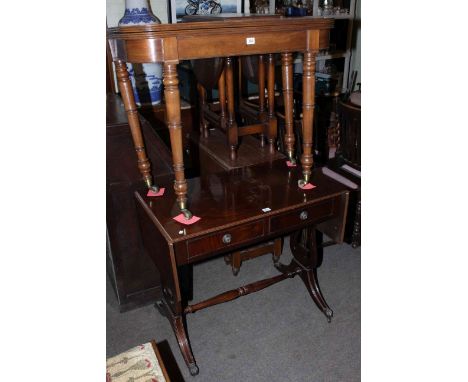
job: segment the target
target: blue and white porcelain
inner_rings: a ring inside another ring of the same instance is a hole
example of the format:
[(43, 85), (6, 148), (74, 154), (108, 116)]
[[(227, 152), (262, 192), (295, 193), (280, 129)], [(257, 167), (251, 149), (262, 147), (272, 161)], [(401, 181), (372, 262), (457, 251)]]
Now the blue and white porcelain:
[(136, 84), (135, 75), (134, 71), (133, 66), (131, 63), (127, 63), (127, 69), (132, 86), (134, 97), (134, 98), (136, 105), (141, 106), (141, 101), (140, 103), (139, 96), (137, 90)]
[[(135, 102), (139, 107), (143, 104), (149, 104), (156, 105), (161, 103), (162, 85), (162, 64), (146, 63), (141, 65), (137, 64), (133, 65), (128, 62), (127, 67), (134, 92)], [(119, 22), (119, 27), (127, 27), (139, 25), (160, 24), (160, 20), (152, 13), (148, 0), (125, 0), (125, 11), (124, 15)]]

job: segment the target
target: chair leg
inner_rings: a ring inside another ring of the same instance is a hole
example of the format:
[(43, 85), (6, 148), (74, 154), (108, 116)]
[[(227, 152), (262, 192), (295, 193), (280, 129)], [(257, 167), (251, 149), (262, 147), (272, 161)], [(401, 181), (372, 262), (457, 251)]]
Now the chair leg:
[(226, 60), (225, 76), (226, 80), (227, 95), (227, 99), (228, 125), (228, 141), (230, 149), (230, 156), (231, 160), (237, 160), (238, 135), (238, 129), (237, 125), (235, 121), (234, 110), (234, 89), (233, 66), (233, 57), (227, 57)]

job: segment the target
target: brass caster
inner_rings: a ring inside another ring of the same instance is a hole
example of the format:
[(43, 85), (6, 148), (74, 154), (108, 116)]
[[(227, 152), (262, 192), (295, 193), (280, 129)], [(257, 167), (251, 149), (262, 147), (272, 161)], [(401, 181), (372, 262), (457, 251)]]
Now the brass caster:
[(232, 272), (234, 276), (237, 276), (240, 270), (239, 268), (232, 268)]
[(150, 190), (156, 193), (157, 193), (161, 190), (160, 189), (157, 185), (152, 185), (150, 188)]
[(194, 376), (198, 374), (199, 374), (199, 370), (198, 366), (194, 363), (188, 365), (189, 371), (192, 376)]
[(308, 182), (303, 179), (299, 179), (301, 180), (298, 180), (298, 186), (300, 187), (304, 187)]
[(330, 309), (326, 309), (325, 314), (327, 318), (328, 323), (330, 323), (333, 316), (333, 311)]
[(193, 216), (193, 215), (188, 209), (184, 208), (182, 209), (181, 210), (181, 211), (183, 214), (186, 220), (190, 220)]

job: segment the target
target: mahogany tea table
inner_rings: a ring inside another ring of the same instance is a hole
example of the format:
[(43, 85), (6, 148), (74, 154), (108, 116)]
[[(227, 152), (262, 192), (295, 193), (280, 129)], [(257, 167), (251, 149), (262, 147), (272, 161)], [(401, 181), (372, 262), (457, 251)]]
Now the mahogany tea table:
[[(258, 291), (285, 279), (300, 276), (312, 299), (330, 322), (333, 313), (321, 293), (317, 279), (317, 269), (320, 264), (316, 240), (316, 232), (322, 232), (338, 243), (342, 243), (349, 195), (346, 187), (323, 174), (319, 168), (311, 171), (309, 179), (315, 188), (304, 190), (298, 187), (298, 181), (302, 175), (299, 167), (287, 167), (284, 159), (234, 170), (227, 172), (220, 172), (188, 180), (188, 189), (191, 199), (191, 208), (194, 214), (203, 218), (190, 226), (178, 222), (172, 218), (179, 212), (178, 195), (170, 187), (173, 178), (168, 176), (157, 179), (162, 187), (167, 187), (163, 197), (147, 197), (145, 191), (135, 193), (140, 224), (145, 249), (160, 272), (163, 295), (157, 306), (171, 323), (184, 359), (192, 375), (197, 375), (198, 369), (188, 338), (185, 321), (187, 314)], [(291, 235), (290, 243), (293, 259), (288, 265), (278, 262), (273, 265), (280, 271), (276, 276), (249, 284), (194, 304), (187, 304), (190, 297), (186, 290), (187, 280), (186, 265), (261, 243), (287, 234)]]
[[(285, 145), (290, 161), (295, 163), (293, 123), (293, 91), (292, 87), (293, 65), (293, 52), (303, 52), (303, 153), (301, 157), (302, 176), (298, 181), (301, 185), (309, 183), (313, 163), (312, 148), (312, 132), (314, 108), (315, 80), (315, 57), (319, 50), (327, 48), (329, 41), (329, 32), (333, 25), (333, 20), (313, 17), (289, 18), (283, 17), (267, 18), (243, 16), (231, 18), (224, 17), (219, 21), (206, 21), (110, 28), (108, 32), (108, 41), (116, 69), (119, 86), (127, 113), (138, 161), (138, 166), (147, 187), (157, 192), (158, 188), (153, 182), (150, 165), (145, 149), (130, 81), (125, 63), (147, 63), (158, 62), (163, 64), (163, 73), (164, 93), (167, 112), (167, 123), (169, 127), (175, 180), (173, 187), (176, 194), (179, 208), (188, 220), (192, 217), (192, 212), (188, 208), (188, 195), (187, 182), (184, 172), (179, 84), (177, 76), (177, 66), (180, 61), (224, 57), (228, 63), (236, 56), (267, 55), (273, 60), (273, 54), (281, 54), (286, 126)], [(228, 133), (230, 144), (235, 147), (237, 140), (237, 127), (233, 124)]]

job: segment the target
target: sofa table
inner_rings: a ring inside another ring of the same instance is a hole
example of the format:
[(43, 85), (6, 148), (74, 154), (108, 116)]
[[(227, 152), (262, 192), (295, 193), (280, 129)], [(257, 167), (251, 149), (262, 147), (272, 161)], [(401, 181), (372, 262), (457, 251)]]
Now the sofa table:
[[(333, 313), (327, 304), (318, 286), (316, 270), (320, 264), (316, 240), (316, 229), (338, 243), (342, 243), (348, 202), (348, 192), (344, 186), (323, 174), (319, 168), (311, 171), (310, 182), (316, 187), (308, 190), (300, 189), (297, 184), (302, 175), (298, 167), (287, 167), (283, 159), (272, 162), (213, 174), (188, 180), (188, 189), (191, 199), (191, 208), (197, 216), (202, 216), (201, 220), (191, 225), (186, 225), (172, 219), (179, 207), (176, 193), (169, 187), (163, 197), (148, 197), (145, 190), (135, 192), (138, 212), (145, 250), (160, 271), (163, 297), (157, 305), (170, 322), (176, 335), (181, 352), (192, 375), (197, 375), (198, 369), (188, 339), (185, 322), (186, 314), (234, 299), (263, 289), (280, 281), (299, 275), (314, 302), (330, 321)], [(278, 262), (273, 265), (280, 271), (277, 276), (252, 283), (194, 304), (188, 305), (189, 295), (185, 287), (187, 275), (183, 270), (187, 265), (282, 236), (291, 234), (290, 243), (293, 259), (288, 266)], [(161, 186), (168, 187), (172, 181), (170, 176), (158, 178)]]
[[(290, 161), (295, 163), (293, 123), (293, 90), (292, 86), (293, 66), (292, 52), (303, 52), (303, 153), (301, 157), (302, 177), (298, 180), (301, 185), (307, 184), (310, 179), (313, 162), (312, 151), (312, 135), (315, 83), (315, 57), (318, 51), (327, 47), (329, 40), (329, 32), (333, 25), (333, 20), (313, 17), (290, 18), (250, 17), (234, 17), (230, 19), (224, 15), (221, 21), (206, 21), (172, 24), (117, 27), (108, 30), (108, 39), (117, 74), (119, 86), (127, 113), (138, 161), (138, 166), (147, 187), (158, 192), (158, 187), (153, 182), (150, 165), (145, 149), (126, 63), (145, 63), (158, 62), (163, 63), (163, 82), (175, 177), (174, 187), (179, 208), (184, 214), (186, 219), (190, 219), (192, 214), (188, 207), (187, 183), (184, 172), (180, 102), (177, 73), (177, 65), (182, 60), (188, 60), (221, 57), (231, 60), (235, 56), (263, 54), (270, 55), (281, 53), (286, 126), (285, 145)], [(225, 75), (232, 76), (232, 66), (227, 66)], [(235, 135), (237, 130), (227, 132)]]

